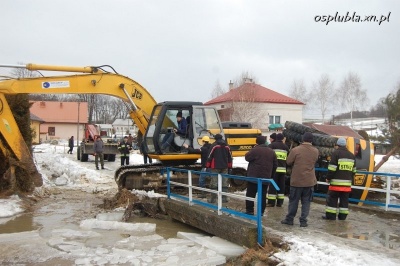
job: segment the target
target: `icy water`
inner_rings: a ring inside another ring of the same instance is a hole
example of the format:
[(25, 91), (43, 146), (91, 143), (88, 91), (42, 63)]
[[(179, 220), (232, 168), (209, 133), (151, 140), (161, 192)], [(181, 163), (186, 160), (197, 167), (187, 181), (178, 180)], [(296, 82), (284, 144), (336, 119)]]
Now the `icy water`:
[[(95, 197), (89, 196), (85, 193), (77, 193), (85, 197), (81, 199), (73, 197), (69, 199), (55, 197), (51, 197), (55, 200), (50, 199), (44, 200), (48, 203), (39, 203), (43, 206), (37, 208), (31, 212), (22, 214), (0, 225), (0, 234), (5, 234), (23, 232), (28, 231), (39, 230), (41, 236), (46, 237), (50, 236), (52, 230), (60, 228), (67, 229), (78, 229), (81, 220), (94, 218), (99, 211), (105, 211), (94, 206), (101, 204), (101, 200)], [(131, 223), (149, 223), (156, 224), (156, 233), (165, 238), (169, 238), (176, 237), (178, 231), (186, 232), (204, 233), (196, 228), (195, 228), (174, 220), (168, 219), (156, 219), (148, 217), (135, 217), (130, 220)], [(110, 235), (111, 241), (115, 243), (115, 238)]]

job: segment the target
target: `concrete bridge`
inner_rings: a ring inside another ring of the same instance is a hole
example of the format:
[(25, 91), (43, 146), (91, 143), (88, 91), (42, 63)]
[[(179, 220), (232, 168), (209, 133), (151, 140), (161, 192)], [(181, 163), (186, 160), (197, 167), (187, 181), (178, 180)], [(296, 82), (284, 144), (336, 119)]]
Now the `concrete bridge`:
[[(282, 236), (288, 233), (300, 233), (321, 234), (321, 232), (327, 233), (337, 237), (345, 238), (349, 238), (361, 241), (372, 241), (376, 244), (377, 242), (385, 246), (395, 250), (400, 250), (400, 237), (392, 237), (398, 234), (398, 221), (400, 218), (400, 212), (394, 211), (386, 211), (382, 208), (371, 206), (364, 206), (350, 205), (350, 213), (346, 221), (330, 221), (324, 220), (320, 217), (325, 214), (325, 199), (321, 198), (314, 198), (312, 203), (309, 218), (308, 227), (304, 228), (299, 226), (298, 218), (300, 214), (300, 207), (293, 226), (283, 225), (279, 222), (284, 219), (287, 211), (288, 198), (285, 198), (284, 205), (280, 207), (267, 208), (262, 218), (263, 232), (263, 241), (267, 240), (279, 244), (282, 240)], [(188, 202), (177, 199), (166, 199), (164, 203), (166, 211), (171, 218), (200, 229), (208, 233), (222, 238), (242, 246), (253, 248), (258, 246), (257, 235), (257, 225), (255, 221), (248, 220), (235, 216), (223, 214), (219, 216), (217, 211), (198, 205), (189, 206)], [(244, 212), (245, 209), (244, 202), (232, 198), (224, 207)]]

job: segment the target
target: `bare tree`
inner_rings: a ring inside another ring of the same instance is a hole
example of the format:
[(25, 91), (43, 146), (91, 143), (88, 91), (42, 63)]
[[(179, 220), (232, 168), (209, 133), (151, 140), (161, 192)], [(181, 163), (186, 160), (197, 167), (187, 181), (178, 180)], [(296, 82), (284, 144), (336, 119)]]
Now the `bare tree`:
[(265, 115), (256, 101), (257, 100), (256, 95), (255, 89), (251, 87), (244, 87), (246, 88), (240, 87), (242, 88), (236, 88), (234, 96), (230, 104), (231, 112), (231, 121), (244, 122), (248, 122), (252, 123), (253, 127), (258, 128), (262, 128), (262, 123), (265, 119)]
[(357, 110), (359, 106), (364, 106), (368, 105), (369, 99), (368, 99), (366, 90), (362, 90), (360, 77), (355, 73), (349, 72), (342, 82), (341, 85), (337, 91), (336, 98), (337, 100), (338, 98), (342, 107), (347, 109), (350, 113), (350, 122), (353, 126), (353, 112)]
[(386, 98), (380, 98), (375, 106), (372, 106), (370, 110), (370, 116), (382, 117), (386, 117), (387, 115), (387, 107), (385, 103)]
[(289, 94), (290, 97), (306, 104), (305, 109), (309, 107), (308, 106), (307, 104), (311, 98), (309, 93), (308, 93), (303, 79), (299, 79), (301, 80), (294, 80), (291, 86), (291, 88)]
[(220, 111), (220, 116), (223, 121), (248, 122), (252, 123), (253, 127), (261, 128), (262, 123), (265, 119), (266, 115), (261, 109), (257, 101), (255, 88), (251, 86), (242, 86), (243, 84), (248, 83), (254, 84), (257, 79), (251, 74), (247, 71), (243, 71), (241, 75), (234, 79), (230, 81), (228, 90), (224, 90), (218, 80), (216, 83), (211, 96), (215, 98), (229, 92), (229, 99), (225, 109)]
[(313, 89), (312, 100), (314, 104), (318, 107), (321, 113), (322, 117), (322, 123), (324, 123), (325, 119), (325, 117), (332, 103), (331, 102), (332, 97), (334, 94), (334, 84), (331, 80), (328, 74), (322, 74), (320, 78), (317, 82), (313, 84)]
[(212, 91), (211, 95), (211, 99), (213, 99), (226, 93), (226, 92), (222, 87), (218, 79), (215, 84), (215, 86), (213, 90)]

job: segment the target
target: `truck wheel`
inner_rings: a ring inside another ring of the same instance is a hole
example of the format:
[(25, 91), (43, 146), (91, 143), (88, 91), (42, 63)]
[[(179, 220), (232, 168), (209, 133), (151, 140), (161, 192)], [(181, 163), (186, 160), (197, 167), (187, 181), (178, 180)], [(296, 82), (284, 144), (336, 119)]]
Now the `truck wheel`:
[(87, 162), (88, 160), (88, 154), (82, 154), (81, 157), (81, 162)]
[(77, 151), (77, 160), (81, 160), (81, 148), (82, 147), (78, 146)]
[(116, 155), (114, 154), (109, 154), (108, 157), (107, 161), (108, 160), (110, 162), (114, 162), (116, 158)]

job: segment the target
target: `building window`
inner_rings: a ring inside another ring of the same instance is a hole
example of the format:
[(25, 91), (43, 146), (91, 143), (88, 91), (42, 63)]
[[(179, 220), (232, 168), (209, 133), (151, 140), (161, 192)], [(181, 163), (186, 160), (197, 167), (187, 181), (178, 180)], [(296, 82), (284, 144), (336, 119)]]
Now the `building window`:
[(269, 116), (269, 124), (280, 124), (281, 122), (281, 117), (279, 116)]
[(48, 135), (51, 136), (55, 136), (55, 127), (48, 127)]

